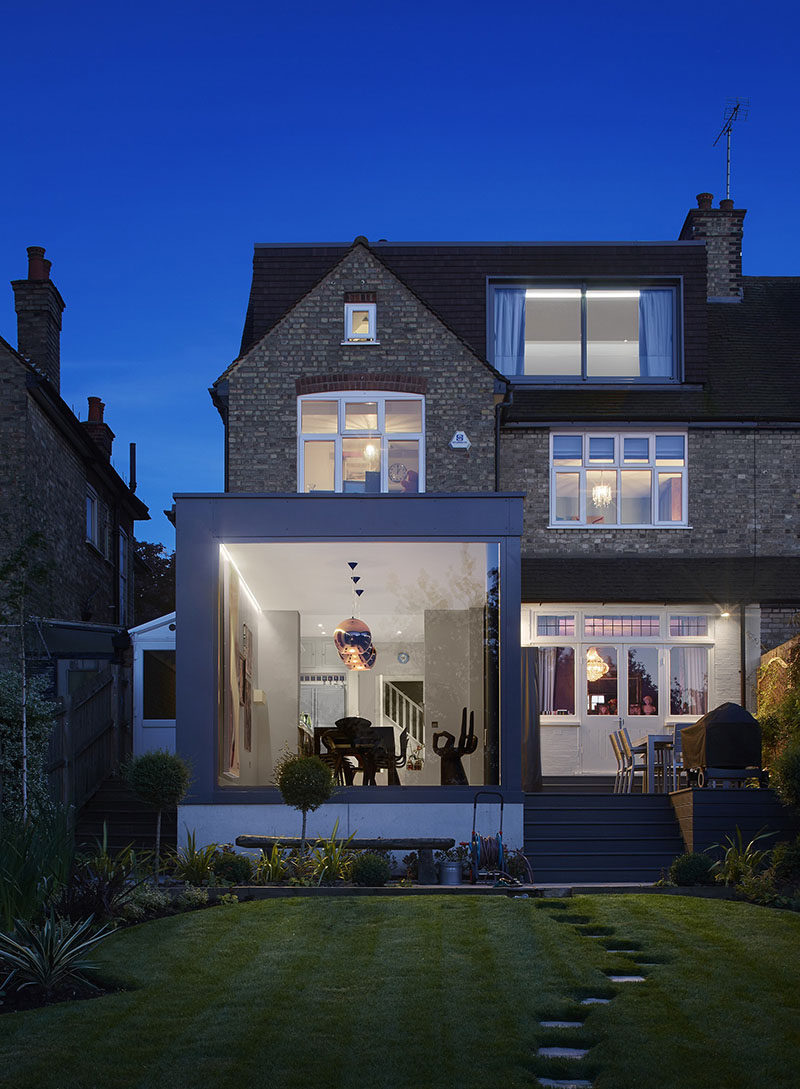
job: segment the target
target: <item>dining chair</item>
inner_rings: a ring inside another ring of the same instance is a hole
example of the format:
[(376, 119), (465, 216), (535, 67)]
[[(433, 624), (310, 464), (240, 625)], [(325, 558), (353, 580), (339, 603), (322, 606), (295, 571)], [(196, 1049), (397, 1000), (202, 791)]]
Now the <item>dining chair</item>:
[(622, 792), (624, 779), (625, 765), (619, 743), (615, 733), (610, 733), (609, 738), (616, 761), (617, 765), (617, 770), (614, 782), (613, 790), (614, 794)]
[(617, 737), (625, 760), (625, 785), (624, 789), (626, 793), (632, 793), (635, 776), (639, 773), (642, 777), (642, 792), (644, 787), (644, 777), (647, 766), (645, 758), (637, 763), (637, 756), (646, 755), (646, 746), (633, 746), (627, 730), (623, 725), (617, 733)]

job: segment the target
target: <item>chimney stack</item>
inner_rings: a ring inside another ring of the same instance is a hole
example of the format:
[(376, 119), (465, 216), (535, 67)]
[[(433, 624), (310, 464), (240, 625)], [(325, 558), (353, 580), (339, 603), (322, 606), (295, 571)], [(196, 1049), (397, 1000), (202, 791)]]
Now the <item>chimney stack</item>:
[(27, 250), (28, 256), (28, 279), (12, 281), (18, 324), (18, 352), (39, 368), (56, 390), (60, 392), (60, 343), (61, 317), (65, 304), (57, 289), (50, 279), (51, 262), (44, 258), (45, 248), (31, 245)]
[(105, 405), (99, 397), (89, 396), (88, 401), (88, 419), (83, 424), (86, 431), (103, 452), (106, 458), (110, 460), (112, 449), (114, 434), (103, 418)]
[(733, 200), (721, 199), (718, 210), (713, 208), (713, 194), (703, 192), (697, 196), (697, 209), (690, 209), (679, 235), (680, 240), (704, 240), (706, 244), (707, 260), (707, 296), (710, 301), (737, 302), (741, 300), (743, 287), (742, 274), (742, 249), (743, 221), (747, 210), (734, 208)]

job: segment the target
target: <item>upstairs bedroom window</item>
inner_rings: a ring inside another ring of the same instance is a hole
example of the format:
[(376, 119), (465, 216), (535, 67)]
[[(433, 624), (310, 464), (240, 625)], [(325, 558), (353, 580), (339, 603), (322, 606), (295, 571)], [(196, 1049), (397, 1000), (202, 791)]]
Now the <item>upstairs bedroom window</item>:
[(494, 366), (504, 374), (519, 378), (571, 382), (673, 382), (677, 376), (677, 288), (668, 286), (610, 288), (581, 285), (560, 286), (493, 286), (492, 331)]
[(314, 394), (298, 398), (298, 492), (337, 492), (349, 494), (413, 494), (424, 491), (424, 400), (423, 396), (395, 393), (358, 391), (352, 392)]
[(686, 451), (686, 433), (605, 433), (587, 434), (567, 432), (551, 434), (550, 526), (554, 528), (613, 526), (624, 528), (687, 526)]

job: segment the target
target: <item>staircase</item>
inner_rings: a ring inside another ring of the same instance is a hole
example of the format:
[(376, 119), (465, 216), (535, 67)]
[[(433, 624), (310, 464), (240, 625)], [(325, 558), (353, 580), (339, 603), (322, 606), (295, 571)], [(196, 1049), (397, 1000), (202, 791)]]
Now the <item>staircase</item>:
[(396, 726), (401, 729), (407, 729), (410, 737), (420, 746), (424, 745), (424, 711), (422, 707), (410, 698), (390, 681), (383, 680), (383, 701), (384, 715)]
[[(92, 846), (103, 837), (104, 821), (107, 829), (108, 850), (117, 851), (132, 843), (137, 849), (153, 850), (155, 846), (156, 812), (137, 799), (120, 777), (112, 776), (104, 780), (99, 788), (78, 813), (75, 832), (76, 844)], [(162, 811), (161, 830), (162, 851), (166, 846), (177, 847), (177, 811), (173, 809)]]
[(619, 795), (611, 793), (557, 793), (545, 791), (526, 795), (524, 805), (524, 851), (532, 866), (535, 884), (650, 883), (657, 881), (673, 859), (685, 850), (676, 818), (668, 795)]

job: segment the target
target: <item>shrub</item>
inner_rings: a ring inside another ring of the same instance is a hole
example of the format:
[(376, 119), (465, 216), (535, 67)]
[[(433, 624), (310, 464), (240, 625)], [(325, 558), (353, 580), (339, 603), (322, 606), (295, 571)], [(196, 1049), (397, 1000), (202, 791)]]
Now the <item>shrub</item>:
[(0, 929), (11, 930), (16, 920), (31, 922), (45, 910), (49, 899), (57, 896), (68, 880), (73, 861), (73, 840), (66, 814), (58, 809), (49, 814), (43, 814), (36, 821), (0, 817)]
[(74, 923), (57, 919), (52, 912), (41, 926), (19, 924), (15, 935), (0, 932), (0, 972), (11, 972), (13, 987), (18, 990), (30, 988), (35, 995), (47, 1001), (71, 985), (77, 984), (95, 989), (94, 984), (84, 977), (84, 972), (96, 968), (86, 958), (89, 951), (112, 932), (111, 928), (105, 927), (91, 935), (92, 918)]
[(53, 808), (49, 793), (46, 769), (48, 748), (53, 729), (56, 705), (45, 696), (48, 683), (45, 677), (30, 676), (26, 680), (26, 777), (27, 813), (23, 812), (22, 686), (22, 676), (18, 671), (0, 671), (0, 777), (3, 787), (0, 797), (2, 804), (2, 816), (8, 819), (39, 818), (51, 813)]
[(757, 842), (767, 839), (775, 833), (760, 832), (745, 845), (741, 831), (737, 826), (735, 838), (727, 835), (724, 844), (714, 845), (724, 848), (724, 856), (713, 864), (712, 870), (717, 880), (725, 884), (737, 886), (745, 879), (751, 879), (764, 870), (769, 859), (770, 849), (760, 849), (755, 846)]
[(714, 885), (714, 878), (712, 873), (713, 861), (705, 853), (684, 853), (674, 859), (669, 868), (669, 879), (675, 886)]
[(188, 831), (186, 844), (178, 850), (173, 866), (174, 875), (178, 878), (196, 886), (208, 885), (214, 881), (214, 865), (219, 849), (217, 844), (211, 844), (204, 847), (197, 847), (195, 833)]
[(402, 861), (406, 868), (406, 878), (413, 880), (418, 880), (419, 864), (419, 857), (417, 851), (413, 851), (403, 857)]
[(263, 849), (261, 856), (256, 865), (255, 879), (259, 884), (278, 883), (284, 882), (288, 879), (289, 871), (289, 865), (284, 851), (275, 843), (269, 856)]
[(388, 860), (384, 854), (374, 851), (366, 851), (356, 855), (352, 864), (352, 879), (355, 885), (380, 887), (386, 884), (390, 876), (390, 868)]
[(209, 894), (207, 889), (197, 887), (187, 884), (174, 900), (173, 903), (174, 908), (179, 911), (189, 911), (199, 909), (207, 906), (209, 901)]
[(157, 810), (155, 860), (154, 867), (157, 879), (158, 875), (160, 856), (161, 817), (163, 810), (176, 807), (186, 793), (190, 779), (189, 766), (179, 755), (162, 750), (154, 750), (129, 761), (122, 769), (125, 780), (134, 793), (146, 804)]
[(794, 841), (777, 843), (772, 852), (771, 869), (776, 886), (800, 886), (800, 835)]
[(254, 867), (250, 857), (231, 850), (224, 849), (217, 852), (213, 861), (213, 873), (221, 884), (239, 885), (252, 883)]
[(346, 880), (350, 875), (353, 857), (353, 853), (349, 849), (349, 845), (355, 833), (351, 834), (347, 839), (337, 840), (338, 818), (334, 825), (331, 835), (328, 839), (318, 839), (311, 855), (319, 885), (332, 885), (338, 880)]
[(297, 755), (288, 757), (278, 765), (276, 780), (284, 801), (288, 805), (302, 812), (302, 841), (305, 846), (307, 813), (316, 810), (330, 798), (333, 792), (334, 782), (330, 768), (318, 757)]
[(169, 914), (172, 909), (172, 899), (168, 894), (160, 890), (148, 881), (135, 887), (131, 892), (129, 898), (120, 905), (118, 917), (130, 923), (135, 923)]
[(771, 781), (776, 791), (784, 804), (800, 808), (800, 736), (789, 742), (772, 764), (771, 769)]

